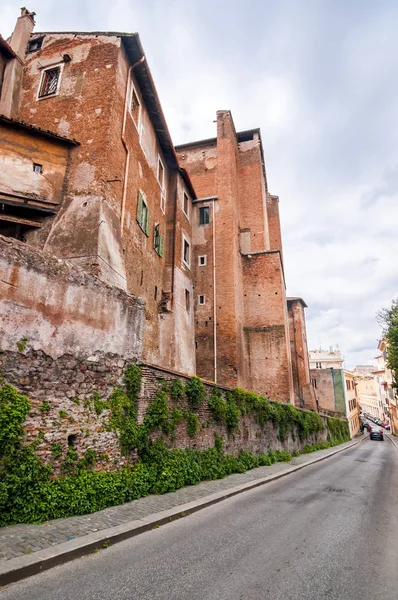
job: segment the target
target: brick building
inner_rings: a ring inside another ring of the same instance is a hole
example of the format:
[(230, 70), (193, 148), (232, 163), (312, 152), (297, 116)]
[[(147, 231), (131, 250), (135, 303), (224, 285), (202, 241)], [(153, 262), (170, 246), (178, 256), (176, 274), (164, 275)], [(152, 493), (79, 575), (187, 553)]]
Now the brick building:
[[(138, 34), (99, 32), (55, 32), (33, 33), (35, 14), (23, 8), (12, 35), (7, 41), (0, 37), (0, 235), (19, 239), (36, 252), (51, 255), (96, 277), (100, 281), (144, 302), (143, 346), (136, 351), (142, 360), (189, 374), (195, 373), (225, 386), (243, 386), (282, 401), (288, 401), (312, 408), (315, 404), (309, 376), (304, 312), (305, 304), (300, 298), (286, 299), (278, 199), (268, 191), (260, 130), (236, 132), (230, 111), (217, 112), (217, 137), (174, 148)], [(33, 318), (23, 324), (37, 348), (43, 346), (47, 328), (34, 325)], [(16, 343), (10, 318), (1, 341), (3, 348)], [(46, 320), (46, 298), (35, 304), (42, 320)], [(8, 287), (1, 295), (9, 300), (13, 293)], [(126, 320), (120, 319), (112, 325), (119, 329)], [(97, 315), (98, 303), (87, 309)]]

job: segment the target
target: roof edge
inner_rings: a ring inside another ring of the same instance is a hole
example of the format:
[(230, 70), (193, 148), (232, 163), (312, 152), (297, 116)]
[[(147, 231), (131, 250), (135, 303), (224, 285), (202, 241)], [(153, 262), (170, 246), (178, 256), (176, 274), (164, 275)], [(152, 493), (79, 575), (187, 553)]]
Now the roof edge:
[(49, 130), (46, 130), (28, 123), (24, 121), (15, 119), (2, 114), (0, 114), (0, 123), (5, 123), (17, 127), (31, 131), (43, 136), (56, 139), (65, 143), (77, 146), (81, 144), (75, 139), (72, 139), (58, 134)]
[(309, 307), (308, 306), (304, 300), (300, 297), (287, 297), (286, 300), (288, 302), (292, 302), (296, 301), (300, 302), (303, 306), (305, 308)]

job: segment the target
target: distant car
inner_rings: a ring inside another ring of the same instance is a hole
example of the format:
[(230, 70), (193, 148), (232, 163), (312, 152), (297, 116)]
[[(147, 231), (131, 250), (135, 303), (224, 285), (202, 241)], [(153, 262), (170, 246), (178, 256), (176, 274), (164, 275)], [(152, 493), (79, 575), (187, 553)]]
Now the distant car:
[(384, 423), (383, 426), (386, 430), (390, 430), (391, 428), (389, 423)]
[(378, 419), (375, 421), (377, 425), (381, 426), (382, 425), (382, 421)]
[(366, 428), (369, 433), (372, 431), (372, 426), (369, 424), (367, 424)]
[(376, 440), (383, 441), (384, 439), (383, 431), (379, 429), (374, 428), (370, 433), (370, 439), (372, 440)]

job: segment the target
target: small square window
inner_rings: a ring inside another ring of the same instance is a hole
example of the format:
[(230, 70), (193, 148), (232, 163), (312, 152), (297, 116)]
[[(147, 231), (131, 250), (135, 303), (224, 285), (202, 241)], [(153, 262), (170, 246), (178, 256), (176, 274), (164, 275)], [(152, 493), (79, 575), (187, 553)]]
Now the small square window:
[(140, 104), (137, 93), (136, 92), (133, 86), (132, 88), (131, 99), (130, 108), (130, 112), (135, 124), (138, 128), (139, 124), (140, 112)]
[(185, 290), (185, 303), (186, 309), (189, 313), (190, 307), (190, 292), (187, 290)]
[(186, 266), (190, 267), (190, 245), (188, 241), (183, 236), (183, 252), (182, 259), (183, 257), (183, 262)]
[(39, 50), (42, 46), (43, 40), (44, 38), (42, 37), (40, 38), (39, 38), (29, 41), (28, 46), (28, 53), (34, 52)]
[(199, 208), (199, 224), (201, 225), (205, 225), (209, 223), (210, 221), (210, 213), (209, 206), (205, 206), (207, 207), (203, 207)]
[(198, 257), (198, 265), (201, 266), (206, 266), (207, 260), (207, 256), (205, 255), (203, 255)]
[(61, 67), (57, 65), (57, 67), (50, 68), (43, 71), (42, 75), (40, 88), (38, 98), (50, 96), (57, 94), (60, 77)]
[(205, 303), (205, 296), (203, 295), (199, 295), (198, 298), (198, 304), (200, 305), (204, 305)]
[(41, 174), (43, 170), (42, 165), (37, 163), (33, 163), (33, 171), (38, 174)]
[(183, 210), (186, 216), (189, 217), (189, 198), (188, 196), (184, 191), (183, 196)]

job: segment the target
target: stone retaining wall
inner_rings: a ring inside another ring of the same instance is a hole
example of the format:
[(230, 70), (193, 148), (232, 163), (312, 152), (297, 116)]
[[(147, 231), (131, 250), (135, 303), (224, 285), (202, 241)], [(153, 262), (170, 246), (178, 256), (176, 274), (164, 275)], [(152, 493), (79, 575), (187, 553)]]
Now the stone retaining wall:
[[(44, 462), (51, 464), (57, 474), (71, 444), (76, 450), (80, 459), (88, 449), (95, 449), (98, 458), (95, 468), (99, 470), (116, 470), (131, 460), (135, 460), (137, 456), (123, 457), (120, 452), (118, 436), (110, 427), (110, 409), (96, 400), (109, 400), (112, 391), (118, 386), (123, 386), (123, 374), (129, 362), (118, 355), (98, 352), (84, 359), (67, 354), (54, 359), (43, 352), (27, 348), (20, 352), (0, 352), (0, 369), (6, 380), (30, 398), (32, 407), (25, 425), (25, 440), (30, 443), (39, 437), (37, 452)], [(205, 383), (207, 397), (196, 412), (200, 422), (199, 430), (193, 438), (188, 435), (186, 418), (179, 423), (171, 436), (165, 436), (160, 432), (155, 432), (153, 437), (162, 438), (170, 448), (192, 448), (203, 450), (214, 445), (215, 433), (223, 438), (226, 452), (236, 454), (243, 448), (255, 453), (272, 449), (300, 450), (305, 444), (326, 440), (327, 430), (302, 442), (290, 433), (282, 443), (278, 437), (278, 429), (270, 422), (262, 428), (249, 416), (241, 417), (239, 429), (230, 435), (226, 427), (215, 423), (207, 402), (215, 385), (210, 383)], [(137, 404), (138, 423), (142, 422), (148, 405), (160, 390), (171, 383), (175, 379), (179, 379), (185, 384), (190, 377), (148, 364), (141, 364), (142, 384)], [(169, 409), (177, 407), (191, 411), (185, 399), (178, 401), (173, 400), (169, 394)], [(60, 445), (61, 455), (54, 456), (54, 444)], [(230, 388), (218, 388), (226, 393)]]

